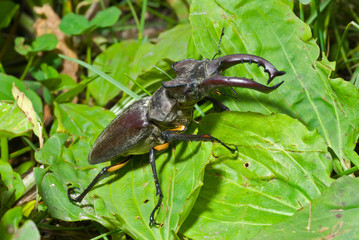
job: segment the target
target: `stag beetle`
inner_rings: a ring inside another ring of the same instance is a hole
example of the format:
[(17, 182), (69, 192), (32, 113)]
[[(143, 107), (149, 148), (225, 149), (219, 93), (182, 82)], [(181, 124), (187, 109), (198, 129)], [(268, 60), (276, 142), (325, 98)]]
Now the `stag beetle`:
[[(268, 93), (278, 88), (284, 81), (270, 87), (258, 83), (250, 79), (238, 77), (228, 77), (219, 74), (233, 65), (244, 63), (256, 63), (258, 67), (262, 66), (269, 76), (267, 85), (276, 77), (286, 73), (278, 70), (269, 62), (261, 57), (245, 54), (233, 54), (213, 59), (198, 60), (188, 59), (173, 63), (172, 68), (177, 74), (175, 79), (162, 83), (162, 87), (156, 90), (152, 96), (146, 97), (132, 104), (113, 120), (98, 137), (89, 153), (88, 160), (91, 165), (113, 160), (121, 156), (140, 155), (149, 152), (149, 159), (153, 174), (158, 201), (150, 215), (150, 224), (159, 225), (154, 219), (155, 212), (159, 209), (163, 197), (157, 174), (155, 162), (155, 152), (165, 149), (169, 146), (169, 142), (173, 140), (192, 141), (208, 141), (220, 143), (233, 153), (237, 148), (231, 148), (218, 139), (208, 134), (200, 135), (183, 134), (192, 119), (195, 103), (206, 98), (226, 110), (225, 106), (213, 98), (209, 97), (210, 92), (220, 87), (240, 87), (253, 89), (264, 93)], [(125, 165), (129, 161), (128, 157), (125, 161), (103, 168), (83, 192), (74, 199), (71, 194), (76, 187), (69, 188), (67, 194), (71, 202), (80, 202), (105, 173), (116, 171)], [(222, 29), (218, 53), (220, 53), (220, 44), (223, 33)]]

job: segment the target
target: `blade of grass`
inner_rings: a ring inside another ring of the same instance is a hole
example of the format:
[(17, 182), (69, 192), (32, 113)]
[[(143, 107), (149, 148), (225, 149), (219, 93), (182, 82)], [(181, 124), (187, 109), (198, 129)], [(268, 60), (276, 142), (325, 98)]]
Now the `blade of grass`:
[[(318, 15), (317, 16), (317, 12), (314, 12), (308, 19), (306, 23), (310, 25), (311, 24), (315, 21)], [(327, 0), (323, 2), (320, 5), (320, 12), (323, 12), (328, 5), (330, 4), (332, 0)]]
[(169, 74), (158, 67), (154, 65), (151, 65), (154, 67), (158, 70), (164, 74), (170, 79), (172, 80), (173, 79)]
[(140, 25), (139, 34), (138, 39), (139, 37), (139, 42), (141, 42), (143, 38), (143, 34), (145, 19), (145, 17), (147, 9), (147, 0), (143, 0), (142, 3), (141, 16)]
[(148, 95), (150, 96), (153, 95), (149, 92), (142, 86), (134, 79), (127, 74), (125, 73), (126, 76), (137, 86), (142, 90)]
[(139, 33), (140, 31), (140, 23), (137, 15), (133, 5), (131, 1), (132, 0), (127, 0), (128, 5), (135, 21), (138, 31)]
[(23, 81), (27, 74), (30, 68), (35, 57), (34, 53), (33, 55), (32, 53), (29, 58), (28, 62), (20, 78), (20, 81)]
[(2, 137), (1, 140), (1, 161), (6, 162), (8, 162), (9, 158), (8, 151), (8, 141), (7, 137)]
[(10, 159), (17, 157), (23, 154), (32, 150), (33, 149), (29, 146), (25, 147), (21, 149), (10, 154)]
[(77, 63), (95, 73), (114, 85), (127, 94), (137, 100), (141, 99), (142, 98), (135, 93), (119, 82), (118, 82), (105, 73), (89, 64), (86, 63), (80, 60), (65, 56), (61, 54), (59, 54), (60, 57), (67, 60), (70, 60)]
[[(346, 55), (344, 49), (342, 47), (343, 42), (346, 37), (347, 34), (351, 26), (353, 26), (359, 30), (359, 24), (353, 21), (351, 21), (346, 27), (342, 36), (339, 42), (338, 48), (335, 56), (335, 60), (336, 62), (338, 61), (339, 53), (340, 52), (342, 56), (344, 61), (346, 64), (348, 63)], [(333, 71), (332, 76), (333, 78), (335, 76), (337, 68)], [(348, 69), (351, 74), (353, 74), (352, 73), (349, 66), (347, 66)]]
[(321, 48), (321, 53), (323, 52), (327, 52), (325, 50), (325, 46), (323, 34), (323, 26), (321, 13), (320, 6), (320, 0), (315, 0), (315, 6), (317, 14), (317, 21), (315, 27), (319, 40), (320, 50)]
[(4, 69), (2, 64), (1, 63), (0, 61), (0, 72), (2, 73), (6, 73)]

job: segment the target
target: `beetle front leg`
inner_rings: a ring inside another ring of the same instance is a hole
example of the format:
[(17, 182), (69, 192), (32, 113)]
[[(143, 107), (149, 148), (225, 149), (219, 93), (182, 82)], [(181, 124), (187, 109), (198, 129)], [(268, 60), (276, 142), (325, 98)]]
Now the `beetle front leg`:
[(175, 132), (167, 131), (163, 131), (161, 135), (162, 135), (162, 138), (166, 141), (176, 140), (187, 141), (204, 141), (217, 142), (224, 146), (225, 147), (230, 151), (233, 153), (237, 150), (237, 147), (233, 148), (230, 147), (218, 139), (208, 134), (200, 135), (183, 134)]
[(215, 105), (219, 106), (219, 108), (223, 111), (229, 111), (229, 108), (225, 105), (216, 99), (212, 97), (207, 96), (206, 99), (207, 99), (213, 103), (213, 105)]
[[(156, 196), (159, 196), (158, 201), (155, 207), (151, 213), (150, 218), (150, 226), (151, 224), (151, 223), (155, 225), (161, 225), (154, 220), (154, 215), (155, 213), (159, 208), (161, 204), (163, 195), (161, 190), (158, 178), (155, 162), (155, 148), (151, 148), (149, 152), (149, 157), (150, 163), (152, 170), (154, 180), (156, 188)], [(167, 145), (168, 147), (168, 144)]]

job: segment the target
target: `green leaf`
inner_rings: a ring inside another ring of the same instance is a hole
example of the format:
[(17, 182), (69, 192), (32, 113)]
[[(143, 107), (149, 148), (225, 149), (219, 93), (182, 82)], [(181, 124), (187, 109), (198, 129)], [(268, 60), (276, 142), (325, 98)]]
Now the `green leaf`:
[[(17, 231), (21, 220), (22, 220), (22, 216), (21, 207), (18, 206), (7, 211), (2, 217), (0, 223), (0, 234), (4, 240), (12, 239), (12, 234)], [(8, 230), (11, 229), (11, 231)]]
[[(191, 6), (191, 22), (193, 29), (193, 38), (198, 49), (203, 56), (211, 58), (216, 51), (222, 27), (226, 27), (224, 36), (221, 43), (222, 55), (241, 53), (247, 53), (257, 55), (267, 59), (279, 69), (286, 71), (286, 75), (274, 80), (274, 84), (284, 79), (284, 84), (277, 90), (267, 95), (252, 90), (238, 89), (238, 99), (229, 99), (222, 101), (233, 111), (253, 111), (268, 114), (274, 112), (281, 112), (300, 120), (311, 130), (317, 129), (328, 145), (340, 159), (343, 169), (350, 168), (346, 151), (353, 151), (359, 132), (359, 119), (345, 112), (342, 106), (347, 100), (333, 89), (330, 77), (332, 69), (326, 60), (318, 63), (319, 49), (311, 35), (310, 28), (296, 17), (289, 6), (281, 1), (258, 0), (250, 1), (225, 0), (207, 1), (205, 5), (202, 0), (194, 0)], [(251, 78), (264, 84), (269, 76), (255, 66), (243, 65), (227, 70), (225, 75)], [(352, 94), (345, 98), (350, 99), (350, 107), (359, 105), (358, 91), (350, 84), (340, 84), (346, 88), (342, 91)], [(336, 81), (344, 82), (343, 78)]]
[[(168, 74), (175, 78), (175, 73), (172, 68), (172, 62), (183, 60), (186, 56), (186, 50), (190, 35), (190, 28), (189, 24), (181, 24), (174, 27), (174, 28), (160, 34), (159, 41), (156, 45), (148, 44), (142, 44), (138, 50), (134, 59), (130, 66), (130, 69), (126, 73), (149, 91), (153, 92), (161, 86), (160, 82), (170, 80), (171, 78), (167, 76)], [(114, 108), (114, 112), (119, 112), (133, 100), (124, 96)], [(131, 87), (132, 90), (142, 96), (146, 96), (143, 91), (133, 84)], [(173, 43), (175, 42), (177, 47), (173, 49)]]
[[(163, 203), (166, 203), (166, 208), (162, 208), (157, 217), (158, 221), (164, 221), (166, 226), (160, 229), (149, 227), (149, 216), (154, 206), (157, 202), (151, 168), (148, 162), (148, 155), (134, 157), (127, 165), (116, 174), (104, 179), (98, 186), (94, 188), (81, 204), (71, 203), (67, 198), (66, 192), (69, 186), (78, 186), (82, 189), (86, 187), (97, 173), (109, 163), (99, 164), (95, 166), (90, 166), (87, 161), (87, 156), (95, 139), (114, 117), (112, 113), (99, 108), (70, 104), (56, 104), (55, 109), (55, 115), (58, 120), (58, 131), (65, 131), (70, 134), (58, 133), (52, 136), (35, 155), (37, 161), (50, 167), (50, 171), (36, 170), (35, 175), (40, 194), (48, 207), (50, 214), (57, 218), (69, 220), (77, 220), (92, 219), (99, 222), (111, 230), (118, 229), (119, 226), (123, 226), (124, 231), (134, 237), (140, 238), (145, 237), (155, 239), (166, 239), (172, 236), (172, 231), (177, 232), (180, 225), (184, 221), (195, 201), (200, 189), (204, 172), (204, 166), (208, 161), (212, 144), (202, 143), (180, 144), (176, 145), (176, 150), (157, 155), (156, 163), (162, 188), (165, 195)], [(85, 203), (90, 201), (96, 209)]]
[(32, 124), (30, 122), (26, 117), (25, 113), (12, 101), (0, 101), (0, 137), (4, 137), (11, 138), (18, 136), (29, 136), (31, 132), (32, 128)]
[[(187, 57), (187, 46), (190, 38), (191, 32), (191, 26), (188, 24), (180, 24), (162, 33), (159, 36), (159, 40), (153, 47), (147, 48), (143, 48), (139, 49), (132, 65), (131, 73), (131, 77), (136, 78), (142, 71), (146, 71), (150, 69), (158, 62), (164, 59), (170, 59), (173, 61), (180, 61)], [(169, 80), (168, 78), (163, 80)]]
[[(125, 85), (129, 85), (129, 78), (125, 75), (128, 75), (134, 79), (136, 79), (143, 71), (147, 71), (162, 60), (168, 58), (174, 61), (179, 61), (186, 57), (186, 49), (190, 34), (190, 28), (189, 24), (181, 24), (183, 25), (178, 25), (172, 29), (160, 34), (158, 43), (154, 45), (148, 43), (139, 45), (137, 41), (126, 41), (116, 44), (115, 44), (108, 48), (95, 59), (94, 65), (104, 72), (110, 72), (110, 76)], [(99, 105), (103, 106), (110, 100), (119, 94), (120, 90), (113, 87), (113, 85), (100, 78), (89, 85), (89, 91)], [(173, 43), (175, 42), (177, 47), (173, 49)], [(170, 80), (166, 76), (162, 80)], [(112, 69), (115, 65), (116, 67)]]
[[(54, 113), (58, 121), (58, 131), (62, 132), (66, 132), (79, 137), (83, 136), (87, 136), (94, 140), (105, 127), (109, 124), (109, 120), (114, 119), (114, 114), (109, 111), (105, 111), (99, 107), (90, 107), (86, 105), (67, 103), (69, 104), (56, 104), (55, 107)], [(99, 121), (98, 116), (101, 116), (102, 121)]]
[(34, 78), (51, 91), (59, 91), (70, 88), (76, 86), (76, 84), (73, 79), (69, 76), (65, 74), (59, 74), (56, 69), (49, 65), (45, 63), (42, 63), (40, 69), (36, 71), (33, 72), (33, 74)]
[(102, 28), (113, 26), (118, 20), (121, 14), (121, 10), (114, 6), (112, 6), (97, 13), (96, 15), (90, 22), (91, 25)]
[(16, 52), (17, 52), (21, 55), (25, 56), (29, 55), (27, 54), (32, 51), (32, 47), (26, 44), (25, 43), (25, 38), (21, 37), (16, 37), (15, 40), (15, 48)]
[(16, 88), (17, 86), (21, 92), (25, 93), (26, 97), (30, 99), (33, 105), (34, 109), (39, 117), (42, 118), (43, 112), (43, 105), (41, 100), (39, 96), (32, 90), (28, 88), (27, 87), (23, 82), (12, 76), (1, 73), (0, 74), (0, 100), (15, 100), (11, 93), (11, 90), (14, 83), (15, 83)]
[(301, 4), (304, 4), (305, 5), (310, 3), (312, 1), (310, 0), (300, 0)]
[(64, 16), (60, 23), (59, 28), (66, 34), (70, 36), (73, 35), (81, 35), (91, 27), (91, 25), (87, 18), (81, 15), (77, 14), (71, 12)]
[(77, 59), (72, 58), (59, 54), (60, 57), (65, 59), (73, 61), (85, 67), (90, 71), (95, 73), (99, 76), (103, 78), (108, 82), (114, 85), (119, 89), (126, 93), (133, 98), (137, 100), (141, 99), (140, 98), (139, 96), (130, 90), (124, 85), (120, 82), (118, 82), (113, 78), (102, 71), (96, 68), (92, 65), (88, 64), (87, 63)]
[(253, 238), (256, 239), (314, 239), (329, 239), (333, 238), (338, 239), (359, 239), (359, 225), (357, 220), (359, 212), (358, 203), (359, 196), (357, 190), (359, 186), (359, 180), (348, 177), (344, 177), (333, 183), (321, 196), (320, 196), (312, 201), (311, 205), (307, 206), (296, 213), (290, 218), (280, 223), (271, 226), (265, 229)]
[(3, 240), (15, 240), (19, 239), (20, 240), (24, 239), (35, 240), (40, 239), (40, 234), (35, 223), (33, 221), (29, 220), (25, 221), (20, 228), (19, 224), (22, 219), (22, 216), (21, 207), (16, 207), (12, 209), (11, 209), (5, 213), (1, 220), (0, 227), (0, 236), (1, 234)]
[[(95, 79), (95, 76), (94, 78), (90, 78), (81, 82), (77, 84), (67, 91), (57, 96), (54, 101), (58, 103), (61, 103), (70, 102), (80, 93), (87, 87), (87, 85)], [(68, 75), (63, 75), (66, 76)], [(72, 78), (71, 79), (73, 82)]]
[(320, 196), (321, 192), (327, 188), (333, 180), (329, 177), (332, 170), (332, 162), (326, 144), (316, 131), (309, 132), (300, 122), (285, 115), (277, 114), (268, 116), (256, 113), (225, 112), (220, 114), (209, 114), (201, 120), (199, 134), (210, 134), (231, 146), (235, 145), (238, 149), (237, 155), (233, 156), (219, 144), (214, 144), (213, 157), (211, 164), (206, 168), (204, 183), (196, 203), (181, 229), (181, 233), (192, 239), (202, 239), (214, 237), (220, 239), (244, 239), (251, 238), (265, 227), (282, 221), (289, 217), (302, 207), (308, 205), (312, 199)]
[(5, 184), (8, 190), (2, 193), (2, 207), (4, 208), (0, 209), (3, 211), (10, 208), (23, 194), (25, 190), (25, 187), (22, 181), (21, 177), (18, 173), (14, 172), (10, 164), (6, 162), (0, 161), (0, 175), (2, 180)]
[(177, 0), (172, 0), (174, 1), (169, 1), (168, 4), (170, 4), (172, 9), (176, 14), (180, 22), (188, 22), (189, 8), (188, 10), (189, 3), (185, 2), (187, 1)]
[(36, 38), (35, 41), (32, 42), (32, 52), (36, 52), (49, 51), (54, 50), (58, 42), (57, 37), (53, 34), (45, 34)]
[(148, 155), (136, 156), (123, 168), (116, 174), (102, 180), (80, 204), (73, 204), (67, 198), (66, 192), (69, 185), (78, 186), (83, 190), (95, 176), (106, 164), (100, 164), (96, 166), (90, 166), (87, 162), (87, 155), (90, 150), (90, 145), (86, 142), (86, 138), (82, 138), (67, 147), (63, 146), (60, 151), (53, 152), (53, 143), (58, 141), (56, 135), (51, 137), (42, 149), (36, 153), (36, 159), (43, 161), (50, 159), (53, 164), (50, 171), (42, 175), (38, 185), (43, 198), (49, 209), (50, 214), (56, 218), (70, 220), (80, 220), (91, 219), (99, 222), (110, 230), (120, 228), (135, 239), (165, 239), (172, 238), (172, 232), (177, 232), (179, 227), (186, 217), (193, 205), (201, 187), (205, 165), (208, 161), (211, 145), (207, 143), (200, 143), (180, 144), (176, 145), (176, 151), (156, 155), (156, 163), (159, 174), (159, 178), (164, 194), (163, 205), (156, 219), (164, 224), (162, 228), (149, 227), (149, 216), (157, 202), (157, 198), (151, 168), (148, 162)]
[(15, 40), (15, 50), (20, 54), (26, 56), (30, 53), (35, 53), (45, 51), (49, 51), (54, 50), (58, 42), (58, 41), (54, 34), (45, 34), (38, 37), (32, 42), (32, 46), (25, 44), (25, 41), (23, 37), (17, 37)]
[[(97, 56), (92, 65), (103, 72), (109, 72), (109, 76), (118, 82), (125, 86), (127, 86), (129, 82), (129, 78), (124, 74), (129, 72), (129, 67), (133, 64), (133, 60), (139, 47), (138, 41), (129, 41), (124, 41), (113, 45)], [(98, 105), (102, 106), (119, 94), (121, 90), (101, 77), (99, 77), (88, 85), (88, 90), (93, 97), (96, 101)]]
[(31, 100), (27, 98), (25, 94), (18, 89), (14, 84), (12, 88), (12, 93), (15, 99), (15, 101), (18, 107), (25, 113), (26, 117), (32, 125), (32, 128), (36, 136), (38, 136), (39, 140), (40, 147), (42, 147), (43, 143), (42, 126), (42, 122), (41, 120), (36, 113), (33, 107)]
[(20, 5), (18, 4), (16, 4), (12, 1), (10, 1), (4, 0), (0, 2), (0, 29), (5, 28), (10, 24), (11, 20), (15, 15), (18, 10)]
[(41, 236), (39, 230), (38, 230), (36, 225), (32, 220), (28, 220), (24, 222), (24, 223), (16, 233), (14, 240), (18, 239), (20, 240), (24, 239), (31, 240), (40, 240), (41, 238)]

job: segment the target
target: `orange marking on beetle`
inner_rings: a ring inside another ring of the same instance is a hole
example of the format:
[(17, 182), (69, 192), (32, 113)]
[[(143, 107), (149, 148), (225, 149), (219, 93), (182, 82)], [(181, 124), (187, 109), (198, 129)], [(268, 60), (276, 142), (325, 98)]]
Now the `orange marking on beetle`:
[(209, 134), (205, 134), (201, 136), (208, 138), (212, 138), (211, 137)]
[(164, 149), (168, 148), (169, 144), (167, 141), (166, 143), (156, 146), (153, 148), (157, 151), (160, 151)]
[(222, 95), (222, 93), (217, 90), (215, 90), (215, 93), (218, 95)]
[(185, 128), (185, 125), (181, 125), (177, 126), (177, 127), (173, 129), (169, 129), (168, 131), (181, 131), (185, 130), (186, 126)]
[(121, 168), (125, 166), (129, 161), (129, 158), (128, 160), (121, 163), (115, 165), (107, 169), (107, 172), (112, 172), (116, 171)]

